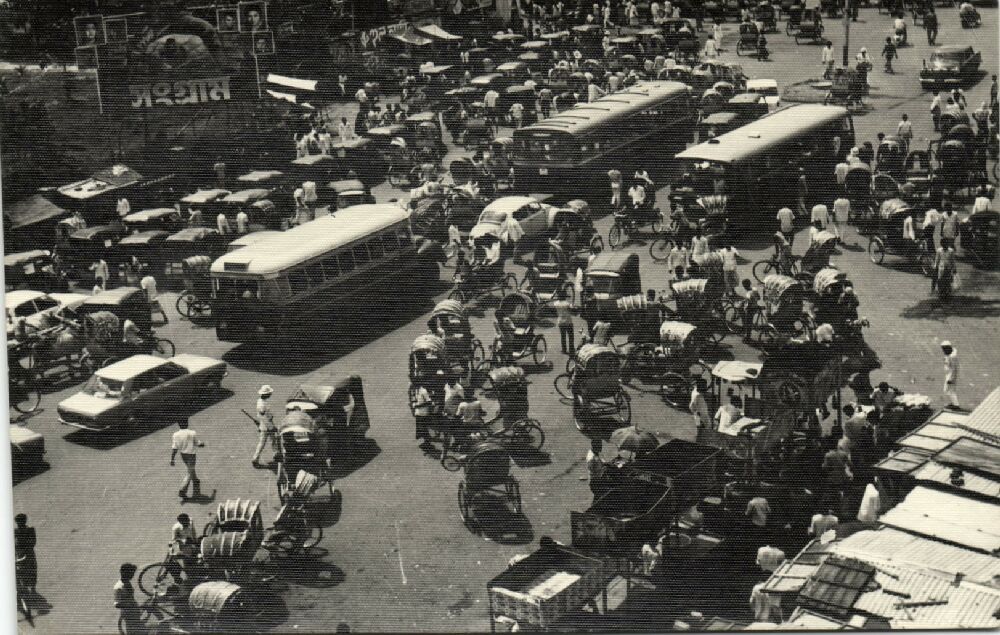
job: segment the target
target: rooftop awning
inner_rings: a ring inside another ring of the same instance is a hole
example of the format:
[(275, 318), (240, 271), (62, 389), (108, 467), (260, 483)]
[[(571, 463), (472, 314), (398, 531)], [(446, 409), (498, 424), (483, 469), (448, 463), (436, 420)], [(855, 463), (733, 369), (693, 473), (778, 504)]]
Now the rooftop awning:
[(397, 40), (410, 45), (417, 46), (424, 46), (432, 43), (431, 39), (420, 35), (411, 31), (406, 31), (408, 32), (394, 33), (390, 35)]
[(5, 228), (8, 230), (12, 230), (38, 223), (49, 219), (67, 214), (66, 210), (56, 205), (43, 196), (38, 194), (6, 206), (3, 211), (5, 219), (9, 219), (10, 225)]
[(418, 26), (415, 29), (425, 35), (445, 41), (458, 41), (464, 39), (460, 36), (449, 33), (438, 26), (433, 24), (428, 24), (430, 25)]
[(301, 79), (272, 73), (267, 75), (266, 81), (270, 84), (292, 89), (313, 92), (317, 90), (318, 80)]

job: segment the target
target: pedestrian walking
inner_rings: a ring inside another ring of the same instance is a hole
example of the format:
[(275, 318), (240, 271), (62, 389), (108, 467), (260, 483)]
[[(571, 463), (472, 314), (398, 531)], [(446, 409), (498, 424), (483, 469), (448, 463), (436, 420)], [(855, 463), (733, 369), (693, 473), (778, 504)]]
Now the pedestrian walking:
[(940, 130), (940, 119), (943, 108), (943, 98), (936, 89), (933, 93), (933, 99), (930, 108), (934, 128), (935, 132)]
[(955, 253), (951, 243), (946, 243), (944, 238), (942, 238), (942, 245), (938, 248), (933, 265), (931, 285), (931, 292), (937, 290), (940, 297), (944, 300), (948, 300), (956, 285)]
[(753, 286), (751, 280), (743, 278), (742, 285), (745, 294), (742, 305), (742, 315), (744, 331), (744, 341), (748, 342), (751, 340), (754, 318), (759, 309), (761, 298), (761, 294), (759, 289)]
[(940, 346), (944, 355), (944, 383), (943, 390), (944, 396), (948, 399), (950, 407), (959, 409), (960, 405), (957, 389), (957, 383), (959, 379), (959, 369), (960, 371), (959, 359), (957, 351), (950, 341), (946, 340), (941, 342)]
[(217, 184), (220, 189), (225, 189), (226, 181), (226, 165), (224, 161), (222, 161), (220, 156), (212, 167), (215, 174)]
[(798, 199), (798, 215), (803, 217), (808, 213), (808, 209), (806, 203), (809, 193), (808, 184), (804, 168), (800, 167), (797, 187)]
[(135, 599), (134, 588), (131, 582), (137, 570), (136, 565), (129, 563), (125, 563), (120, 566), (120, 577), (113, 587), (114, 607), (120, 611), (120, 624), (125, 635), (132, 635), (145, 632), (139, 617), (139, 608)]
[(278, 454), (277, 436), (273, 412), (270, 402), (273, 391), (272, 386), (264, 385), (258, 390), (258, 399), (256, 403), (256, 417), (258, 433), (258, 441), (252, 459), (253, 468), (261, 468), (259, 460), (266, 443), (270, 440), (273, 453)]
[(561, 348), (563, 353), (567, 355), (573, 355), (575, 351), (574, 332), (574, 324), (571, 310), (573, 305), (566, 299), (566, 293), (561, 288), (556, 291), (556, 301), (552, 303), (557, 315), (557, 323), (560, 333)]
[(249, 217), (244, 209), (240, 209), (236, 216), (237, 233), (241, 235), (246, 234), (248, 230), (249, 221)]
[(692, 389), (689, 405), (689, 410), (692, 414), (695, 425), (699, 428), (710, 425), (711, 421), (708, 406), (704, 394), (707, 387), (705, 381), (699, 377)]
[(908, 116), (905, 112), (902, 116), (900, 121), (897, 126), (897, 136), (904, 140), (908, 149), (913, 138), (912, 122), (909, 121)]
[(720, 252), (723, 259), (723, 266), (725, 286), (725, 293), (728, 295), (735, 295), (735, 290), (739, 283), (738, 280), (737, 266), (739, 254), (731, 240)]
[(812, 206), (810, 220), (814, 225), (819, 222), (819, 228), (825, 230), (831, 225), (829, 211), (826, 205), (822, 204)]
[(35, 529), (27, 524), (28, 519), (25, 513), (19, 513), (14, 518), (15, 523), (14, 534), (14, 548), (17, 565), (16, 569), (18, 580), (31, 595), (36, 594), (37, 574), (37, 563), (35, 548), (37, 539)]
[(943, 205), (944, 210), (940, 222), (941, 229), (940, 236), (942, 246), (946, 246), (955, 247), (955, 241), (958, 235), (959, 220), (959, 216), (954, 210), (951, 201), (945, 201)]
[(832, 74), (835, 63), (835, 55), (832, 43), (830, 40), (826, 40), (821, 53), (821, 65), (824, 69), (823, 79), (831, 79)]
[(612, 169), (607, 172), (609, 178), (611, 191), (611, 206), (613, 210), (622, 205), (621, 204), (622, 176), (621, 171), (617, 169)]
[(924, 26), (927, 36), (928, 45), (933, 46), (936, 44), (936, 39), (938, 32), (938, 18), (934, 9), (931, 5), (924, 17)]
[(892, 65), (892, 61), (898, 57), (897, 49), (891, 37), (887, 37), (881, 54), (885, 61), (884, 71), (893, 75), (894, 71)]
[(217, 226), (217, 230), (220, 235), (227, 235), (231, 233), (231, 228), (228, 220), (224, 212), (220, 211), (216, 219)]
[(174, 467), (176, 455), (179, 453), (186, 468), (186, 472), (178, 494), (182, 500), (186, 500), (189, 483), (192, 487), (192, 499), (201, 496), (200, 483), (196, 471), (196, 458), (197, 448), (204, 447), (204, 443), (199, 440), (196, 432), (188, 427), (188, 421), (183, 419), (178, 422), (179, 430), (172, 434), (172, 447), (170, 459), (170, 465)]
[(99, 259), (88, 268), (94, 272), (94, 277), (97, 284), (102, 290), (106, 290), (108, 287), (108, 282), (110, 277), (110, 273), (108, 263), (103, 259)]
[(716, 42), (713, 37), (710, 36), (706, 41), (704, 47), (703, 56), (709, 58), (716, 58), (719, 54)]
[(844, 196), (840, 196), (833, 202), (832, 219), (836, 235), (838, 236), (838, 240), (842, 240), (843, 234), (841, 230), (842, 224), (850, 219), (851, 207), (850, 199)]

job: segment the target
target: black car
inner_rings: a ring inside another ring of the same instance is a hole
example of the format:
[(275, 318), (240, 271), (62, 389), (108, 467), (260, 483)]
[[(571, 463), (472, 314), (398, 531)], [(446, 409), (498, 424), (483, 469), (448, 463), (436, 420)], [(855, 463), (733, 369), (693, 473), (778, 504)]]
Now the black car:
[(920, 73), (920, 81), (923, 88), (930, 88), (946, 84), (960, 85), (973, 78), (978, 74), (981, 61), (981, 54), (975, 51), (972, 46), (954, 45), (938, 47), (931, 55), (930, 60), (924, 62), (924, 66)]

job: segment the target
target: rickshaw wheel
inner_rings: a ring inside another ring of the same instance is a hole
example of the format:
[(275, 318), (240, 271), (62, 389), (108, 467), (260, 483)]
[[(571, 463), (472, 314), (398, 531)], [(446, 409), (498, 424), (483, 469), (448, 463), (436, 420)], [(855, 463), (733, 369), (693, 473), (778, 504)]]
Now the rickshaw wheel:
[(464, 304), (465, 302), (465, 296), (464, 292), (456, 288), (451, 291), (448, 296), (448, 299), (455, 300)]
[(768, 324), (758, 331), (757, 338), (758, 343), (763, 346), (769, 346), (775, 343), (778, 337), (778, 333), (775, 327), (770, 324)]
[(461, 459), (457, 456), (449, 453), (444, 455), (441, 460), (442, 467), (447, 471), (452, 472), (456, 472), (460, 470), (463, 464)]
[(540, 451), (544, 444), (545, 440), (545, 434), (538, 421), (533, 419), (528, 419), (519, 423), (515, 429), (514, 433), (514, 437), (518, 445)]
[(630, 398), (623, 390), (619, 390), (615, 397), (615, 404), (620, 421), (625, 425), (631, 424), (631, 411)]
[(689, 398), (688, 389), (689, 384), (688, 380), (679, 374), (674, 372), (668, 372), (663, 375), (660, 381), (661, 386), (660, 391), (662, 399), (670, 406), (679, 409), (685, 407)]
[(153, 351), (157, 354), (164, 357), (170, 357), (174, 356), (176, 350), (174, 345), (170, 340), (162, 338), (156, 338), (154, 342)]
[(885, 245), (881, 238), (876, 237), (872, 237), (869, 242), (868, 251), (870, 260), (875, 264), (880, 264), (884, 261), (885, 255)]
[(649, 252), (654, 261), (660, 262), (664, 262), (668, 260), (670, 252), (669, 242), (669, 238), (665, 237), (659, 237), (650, 244)]
[(770, 260), (762, 260), (757, 262), (753, 265), (752, 272), (755, 279), (759, 282), (763, 282), (767, 276), (775, 271), (773, 262)]
[(739, 307), (732, 300), (726, 300), (723, 305), (722, 314), (728, 331), (732, 334), (737, 334), (743, 332), (742, 315)]
[(544, 336), (539, 335), (534, 338), (532, 345), (533, 349), (532, 353), (533, 359), (536, 366), (540, 366), (545, 363), (547, 354), (547, 344)]
[(801, 386), (793, 380), (782, 380), (777, 386), (776, 391), (779, 402), (786, 406), (793, 407), (799, 406), (803, 400), (803, 390)]
[(558, 375), (554, 380), (554, 387), (561, 398), (567, 400), (572, 400), (573, 396), (571, 388), (571, 382), (572, 374), (569, 372)]
[(622, 237), (622, 227), (616, 222), (609, 230), (608, 242), (611, 248), (614, 249), (620, 245)]
[(736, 50), (738, 56), (742, 55), (743, 48), (742, 43), (741, 41), (737, 43)]
[(654, 234), (660, 234), (663, 230), (663, 218), (662, 213), (658, 212), (657, 213), (656, 221), (655, 219), (651, 224), (651, 228)]
[(317, 546), (322, 541), (323, 535), (322, 527), (318, 525), (313, 525), (308, 527), (308, 535), (303, 542), (301, 547), (303, 551), (307, 551)]
[(16, 391), (19, 393), (16, 397), (12, 394), (11, 404), (18, 413), (25, 414), (32, 412), (39, 406), (41, 397), (39, 390), (32, 385), (32, 382), (26, 382), (10, 391), (12, 393)]
[(142, 569), (138, 577), (137, 582), (140, 590), (148, 596), (153, 597), (163, 597), (170, 586), (173, 585), (173, 578), (169, 573), (165, 562), (159, 562), (148, 565)]
[(192, 318), (194, 313), (193, 302), (195, 301), (194, 296), (185, 289), (179, 294), (175, 303), (175, 307), (179, 314), (190, 319)]
[(590, 249), (596, 253), (600, 253), (604, 248), (604, 241), (603, 237), (596, 233), (591, 239), (589, 245)]
[(469, 503), (466, 492), (466, 486), (464, 482), (460, 482), (458, 489), (458, 503), (460, 514), (464, 524), (469, 525)]

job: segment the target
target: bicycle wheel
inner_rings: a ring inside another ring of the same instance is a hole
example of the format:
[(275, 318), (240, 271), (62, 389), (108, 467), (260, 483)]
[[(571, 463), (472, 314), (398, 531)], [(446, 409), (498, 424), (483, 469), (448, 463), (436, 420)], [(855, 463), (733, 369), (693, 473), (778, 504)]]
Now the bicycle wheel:
[(195, 300), (194, 295), (190, 293), (185, 289), (179, 294), (175, 303), (175, 307), (180, 315), (191, 319), (194, 314), (193, 304)]
[(153, 352), (158, 355), (164, 357), (170, 357), (174, 356), (176, 350), (174, 345), (170, 340), (163, 338), (156, 338), (154, 343)]
[(616, 222), (609, 231), (608, 243), (612, 249), (617, 248), (621, 244), (622, 238), (622, 230), (621, 226)]
[(557, 392), (561, 398), (572, 401), (573, 397), (571, 386), (572, 373), (562, 373), (554, 379), (554, 385)]
[(649, 252), (654, 261), (659, 262), (664, 262), (668, 260), (670, 252), (670, 239), (666, 237), (659, 237), (650, 244)]
[(142, 569), (138, 577), (138, 586), (142, 592), (151, 597), (162, 597), (166, 595), (169, 588), (174, 585), (174, 580), (169, 571), (170, 568), (166, 562), (161, 562), (148, 565)]
[(743, 332), (742, 310), (732, 301), (726, 301), (723, 306), (723, 318), (726, 324), (728, 331), (732, 334), (737, 334)]
[(532, 347), (532, 355), (535, 366), (541, 366), (545, 363), (547, 355), (547, 343), (543, 335), (538, 335), (533, 342)]
[(752, 270), (754, 278), (758, 281), (762, 283), (767, 276), (775, 271), (774, 264), (771, 260), (763, 260), (755, 263)]
[(683, 409), (687, 408), (690, 398), (689, 382), (686, 378), (675, 372), (668, 372), (662, 377), (660, 390), (661, 396), (666, 403), (674, 408)]
[(518, 423), (513, 432), (513, 440), (518, 446), (533, 449), (539, 452), (545, 443), (545, 434), (537, 420), (529, 419)]
[(41, 394), (31, 383), (25, 382), (19, 384), (10, 391), (11, 404), (18, 413), (25, 414), (35, 411), (40, 404)]
[(615, 404), (618, 417), (622, 424), (628, 426), (631, 422), (631, 412), (630, 397), (621, 388), (615, 396)]
[(463, 464), (462, 458), (454, 454), (446, 454), (441, 458), (441, 463), (445, 470), (452, 472), (456, 472), (460, 470)]

